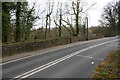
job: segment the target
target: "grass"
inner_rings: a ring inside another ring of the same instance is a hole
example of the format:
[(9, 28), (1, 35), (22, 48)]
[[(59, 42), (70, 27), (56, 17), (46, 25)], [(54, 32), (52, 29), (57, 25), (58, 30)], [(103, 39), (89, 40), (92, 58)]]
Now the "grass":
[(120, 50), (113, 50), (115, 51), (111, 51), (110, 53), (103, 62), (101, 62), (95, 70), (93, 74), (92, 73), (91, 78), (120, 78)]

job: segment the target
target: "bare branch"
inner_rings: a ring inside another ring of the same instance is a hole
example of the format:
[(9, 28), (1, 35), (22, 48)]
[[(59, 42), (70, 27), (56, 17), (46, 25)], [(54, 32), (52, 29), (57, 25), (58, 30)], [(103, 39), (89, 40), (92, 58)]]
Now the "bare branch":
[(95, 5), (96, 5), (96, 3), (92, 3), (94, 4), (90, 5), (90, 7), (89, 7), (83, 12), (81, 13), (85, 13), (89, 10)]
[(76, 15), (77, 14), (75, 10), (74, 4), (76, 3), (72, 2), (72, 6), (74, 13), (72, 13)]

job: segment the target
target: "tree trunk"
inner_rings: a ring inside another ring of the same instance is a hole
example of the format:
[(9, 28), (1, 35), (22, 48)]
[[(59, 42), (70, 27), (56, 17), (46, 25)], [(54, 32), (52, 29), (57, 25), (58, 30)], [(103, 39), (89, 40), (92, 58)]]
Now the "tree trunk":
[(16, 18), (16, 39), (15, 37), (16, 42), (19, 42), (20, 40), (20, 33), (21, 35), (20, 28), (21, 30), (20, 25), (20, 4), (22, 3), (18, 2), (17, 1), (17, 5)]
[(79, 33), (79, 2), (77, 0), (77, 8), (76, 21), (76, 37)]

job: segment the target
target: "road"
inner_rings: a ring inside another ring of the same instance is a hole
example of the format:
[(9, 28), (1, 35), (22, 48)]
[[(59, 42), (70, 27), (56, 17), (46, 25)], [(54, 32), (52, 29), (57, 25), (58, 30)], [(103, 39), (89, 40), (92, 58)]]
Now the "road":
[(95, 40), (89, 41), (84, 43), (80, 43), (76, 45), (64, 48), (59, 49), (54, 51), (49, 52), (49, 51), (43, 54), (29, 57), (27, 58), (22, 58), (22, 59), (7, 63), (3, 64), (2, 67), (2, 74), (3, 78), (10, 78), (14, 80), (14, 78), (50, 78), (89, 78), (91, 74), (101, 61), (103, 61), (106, 56), (108, 55), (111, 50), (115, 50), (118, 49), (117, 43), (118, 45), (117, 37), (108, 37), (110, 38), (106, 38)]

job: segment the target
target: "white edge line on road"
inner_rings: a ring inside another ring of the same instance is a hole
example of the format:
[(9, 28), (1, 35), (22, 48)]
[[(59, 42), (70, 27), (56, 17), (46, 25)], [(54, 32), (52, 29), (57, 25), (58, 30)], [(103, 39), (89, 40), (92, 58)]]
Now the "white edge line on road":
[(36, 73), (48, 68), (52, 66), (65, 60), (70, 58), (71, 57), (79, 54), (80, 53), (92, 48), (94, 48), (101, 45), (111, 42), (117, 41), (118, 40), (113, 40), (111, 41), (110, 41), (102, 43), (89, 47), (75, 52), (70, 54), (58, 59), (53, 61), (41, 66), (29, 71), (17, 76), (12, 79), (13, 80), (16, 78), (20, 78), (21, 79), (26, 78)]
[[(74, 46), (76, 46), (82, 44), (88, 43), (93, 41), (97, 41), (95, 40), (90, 41), (92, 40), (84, 42), (83, 42), (79, 44), (72, 45), (65, 47), (59, 48), (52, 50), (43, 52), (43, 53), (32, 55), (24, 57), (17, 59), (6, 62), (2, 63), (0, 63), (0, 65), (4, 65), (7, 64), (18, 61), (24, 59), (36, 56), (41, 55), (46, 53), (51, 52), (62, 49), (67, 48)], [(103, 39), (97, 39), (99, 40), (108, 39), (110, 38), (101, 38)]]

